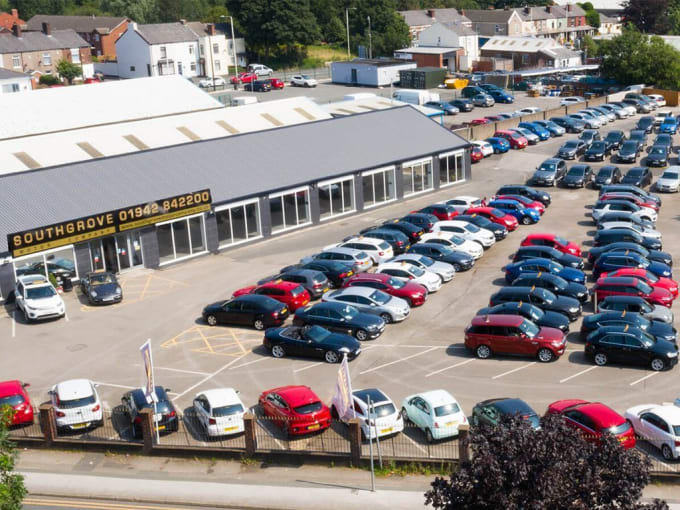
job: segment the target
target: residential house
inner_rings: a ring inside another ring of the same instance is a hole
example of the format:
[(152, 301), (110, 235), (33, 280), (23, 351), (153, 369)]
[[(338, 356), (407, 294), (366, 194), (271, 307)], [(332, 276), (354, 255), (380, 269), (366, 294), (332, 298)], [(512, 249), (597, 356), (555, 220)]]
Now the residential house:
[(45, 23), (40, 32), (23, 32), (19, 25), (14, 25), (12, 32), (0, 34), (0, 67), (17, 72), (28, 73), (36, 76), (44, 74), (57, 74), (57, 64), (62, 60), (66, 60), (81, 66), (85, 78), (91, 77), (94, 73), (89, 44), (72, 29), (64, 30), (52, 30), (49, 23)]
[(620, 35), (622, 32), (622, 22), (619, 17), (611, 17), (604, 14), (600, 12), (600, 26), (597, 32), (601, 35)]
[(26, 24), (26, 22), (20, 19), (18, 13), (18, 9), (11, 9), (11, 13), (0, 12), (0, 34), (4, 31), (11, 31), (14, 25), (19, 25), (22, 29)]
[(471, 21), (471, 28), (480, 36), (521, 36), (523, 33), (524, 21), (517, 11), (512, 9), (480, 10), (471, 10), (465, 9), (460, 12)]
[(581, 65), (582, 61), (580, 53), (568, 49), (560, 45), (554, 40), (550, 38), (538, 38), (495, 36), (487, 41), (481, 48), (481, 56), (488, 58), (507, 59), (512, 60), (514, 70), (541, 68), (567, 68)]
[(401, 11), (398, 12), (404, 19), (409, 28), (411, 39), (415, 41), (420, 33), (420, 32), (436, 23), (454, 24), (471, 26), (470, 20), (463, 15), (458, 9), (452, 8), (443, 8), (441, 9), (413, 10)]
[(394, 57), (405, 58), (415, 61), (419, 67), (445, 67), (452, 71), (470, 70), (473, 63), (479, 60), (478, 36), (473, 30), (464, 24), (455, 22), (449, 23), (437, 22), (419, 32), (418, 37), (413, 46), (395, 51)]
[(92, 55), (108, 59), (115, 60), (116, 56), (115, 42), (125, 32), (129, 20), (124, 17), (75, 16), (34, 15), (27, 23), (27, 31), (38, 31), (42, 30), (43, 23), (49, 23), (53, 30), (59, 30), (72, 29), (81, 37), (90, 44)]
[(4, 94), (29, 91), (33, 89), (32, 84), (31, 76), (24, 73), (14, 71), (6, 69), (0, 68), (0, 95)]
[(233, 39), (213, 24), (209, 24), (198, 22), (188, 22), (187, 26), (195, 33), (198, 40), (199, 56), (199, 75), (212, 77), (227, 74), (230, 67), (238, 65), (244, 68), (246, 64), (245, 55), (245, 40), (241, 37)]

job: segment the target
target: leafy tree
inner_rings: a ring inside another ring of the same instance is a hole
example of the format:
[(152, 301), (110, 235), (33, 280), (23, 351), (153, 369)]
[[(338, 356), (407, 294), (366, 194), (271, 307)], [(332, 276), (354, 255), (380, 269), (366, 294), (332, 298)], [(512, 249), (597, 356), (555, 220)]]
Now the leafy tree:
[(578, 5), (585, 11), (589, 11), (594, 10), (594, 7), (592, 3), (588, 1), (589, 2), (577, 3), (577, 5)]
[(368, 25), (368, 16), (371, 20), (371, 33), (372, 55), (377, 56), (392, 56), (394, 50), (408, 46), (410, 42), (409, 30), (404, 20), (396, 11), (396, 0), (355, 0), (352, 5), (353, 10), (349, 13), (350, 36), (351, 48), (354, 53), (359, 45), (369, 48)]
[(581, 47), (585, 52), (588, 57), (593, 57), (599, 55), (599, 47), (597, 43), (591, 36), (587, 35), (582, 39)]
[(587, 10), (586, 13), (586, 20), (587, 24), (595, 28), (599, 28), (601, 23), (600, 22), (600, 16), (598, 12), (594, 10)]
[(21, 510), (22, 506), (22, 501), (27, 493), (23, 481), (23, 476), (13, 473), (17, 457), (16, 446), (9, 438), (9, 427), (11, 423), (13, 410), (8, 406), (0, 406), (0, 510)]
[(101, 0), (101, 7), (104, 11), (108, 12), (115, 16), (126, 16), (140, 24), (154, 23), (159, 21), (159, 7), (156, 0)]
[[(59, 78), (56, 76), (51, 74), (49, 75), (45, 74), (40, 76), (39, 81), (40, 84), (49, 86), (59, 84), (60, 82)], [(56, 288), (56, 279), (55, 277), (55, 281), (50, 280)], [(52, 273), (49, 274), (52, 275)]]
[(10, 5), (9, 0), (0, 0), (0, 12), (6, 12), (10, 11), (11, 6)]
[(11, 8), (17, 8), (22, 19), (27, 20), (36, 14), (52, 14), (50, 15), (62, 14), (67, 4), (67, 0), (10, 0), (10, 4)]
[(322, 36), (326, 42), (346, 42), (346, 28), (339, 17), (332, 17), (322, 32)]
[(229, 21), (224, 19), (230, 15), (226, 7), (222, 5), (214, 5), (208, 9), (205, 15), (201, 20), (202, 22), (207, 23), (211, 22), (214, 23), (223, 23)]
[(624, 5), (623, 17), (627, 20), (635, 25), (641, 32), (650, 33), (666, 33), (669, 27), (668, 22), (668, 17), (670, 4), (668, 0), (627, 0)]
[(57, 65), (57, 71), (59, 75), (67, 80), (69, 84), (72, 84), (74, 78), (82, 76), (82, 68), (77, 64), (75, 64), (67, 60), (60, 60)]
[(426, 503), (439, 510), (469, 509), (540, 510), (587, 510), (602, 508), (668, 510), (666, 503), (658, 500), (648, 505), (639, 503), (643, 489), (649, 482), (651, 461), (634, 450), (624, 450), (614, 436), (608, 435), (599, 443), (585, 441), (579, 432), (567, 425), (561, 416), (548, 415), (541, 419), (541, 429), (533, 430), (528, 422), (519, 416), (505, 417), (496, 428), (483, 424), (470, 430), (471, 460), (462, 462), (457, 471), (448, 479), (437, 477), (426, 494)]

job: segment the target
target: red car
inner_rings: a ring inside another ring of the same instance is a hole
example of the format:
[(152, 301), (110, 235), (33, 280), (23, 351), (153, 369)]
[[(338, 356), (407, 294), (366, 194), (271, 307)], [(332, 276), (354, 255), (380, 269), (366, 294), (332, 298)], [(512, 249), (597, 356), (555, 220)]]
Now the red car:
[(482, 160), (484, 157), (482, 150), (478, 147), (473, 147), (471, 150), (471, 161), (472, 163), (476, 163)]
[(671, 307), (674, 299), (673, 295), (668, 289), (657, 287), (652, 287), (639, 278), (631, 277), (615, 277), (609, 276), (605, 278), (601, 276), (594, 287), (593, 292), (594, 299), (599, 303), (606, 297), (611, 296), (638, 296), (643, 298), (651, 304), (657, 304), (662, 306)]
[(618, 269), (609, 273), (601, 273), (601, 277), (635, 277), (643, 281), (652, 287), (657, 288), (662, 288), (668, 290), (672, 294), (674, 298), (678, 298), (678, 283), (672, 279), (664, 277), (659, 277), (644, 268), (637, 268), (627, 267)]
[(257, 286), (257, 285), (245, 287), (234, 292), (232, 297), (235, 297), (247, 294), (254, 294), (265, 295), (286, 304), (292, 312), (308, 304), (310, 300), (309, 294), (305, 288), (298, 283), (289, 282), (280, 280), (276, 280)]
[(472, 215), (476, 214), (484, 217), (495, 223), (506, 227), (510, 231), (514, 231), (518, 226), (518, 221), (514, 216), (504, 213), (497, 209), (489, 207), (474, 207), (466, 210), (464, 215)]
[(329, 409), (308, 386), (285, 386), (262, 392), (259, 398), (259, 404), (264, 414), (282, 429), (287, 436), (302, 435), (323, 430), (329, 427), (331, 422), (331, 414)]
[(468, 123), (471, 126), (484, 125), (489, 124), (492, 122), (488, 119), (484, 118), (479, 118), (481, 119), (474, 119)]
[(519, 202), (526, 208), (530, 208), (536, 210), (539, 214), (543, 215), (545, 212), (545, 207), (543, 203), (536, 201), (530, 199), (524, 196), (520, 195), (498, 195), (494, 197), (494, 199), (513, 200)]
[(489, 357), (494, 353), (529, 356), (538, 358), (540, 362), (549, 362), (555, 360), (564, 353), (566, 346), (566, 338), (564, 333), (559, 329), (548, 327), (540, 327), (518, 315), (500, 315), (482, 315), (474, 317), (470, 325), (465, 329), (465, 346), (475, 352), (478, 358), (485, 359)]
[(266, 80), (264, 80), (270, 83), (272, 89), (282, 89), (286, 86), (283, 80), (276, 78), (270, 78)]
[(30, 384), (21, 382), (17, 380), (0, 382), (0, 408), (6, 405), (13, 408), (14, 412), (12, 420), (12, 425), (32, 424), (34, 420), (34, 416), (33, 407), (29, 396), (25, 389)]
[(230, 82), (233, 84), (240, 83), (250, 83), (257, 80), (258, 78), (256, 74), (247, 72), (242, 72), (236, 76), (231, 78)]
[(529, 234), (521, 243), (521, 246), (546, 246), (554, 248), (563, 253), (573, 255), (579, 257), (581, 256), (581, 250), (578, 245), (554, 234), (544, 233)]
[(598, 441), (603, 433), (610, 433), (618, 438), (624, 448), (629, 449), (634, 448), (636, 443), (634, 430), (630, 424), (625, 418), (607, 406), (601, 403), (591, 403), (587, 401), (575, 399), (557, 401), (549, 405), (547, 413), (558, 414), (563, 416), (567, 424), (581, 431), (588, 441)]
[(485, 117), (485, 119), (489, 120), (491, 122), (500, 122), (507, 119), (504, 119), (506, 118), (496, 115), (490, 115)]
[(397, 279), (390, 275), (382, 273), (362, 273), (349, 278), (344, 282), (343, 287), (357, 286), (368, 287), (380, 290), (393, 296), (401, 298), (407, 301), (411, 307), (423, 305), (427, 299), (428, 293), (427, 289), (422, 285), (409, 281), (404, 281)]
[(522, 149), (528, 147), (528, 140), (523, 136), (518, 133), (506, 130), (502, 130), (494, 133), (494, 137), (504, 138), (505, 140), (509, 142), (511, 149)]
[(430, 214), (435, 216), (441, 221), (453, 220), (458, 214), (454, 206), (444, 203), (438, 203), (427, 206), (419, 211), (412, 211), (417, 212)]
[(640, 207), (644, 207), (652, 209), (658, 213), (659, 206), (656, 202), (646, 201), (636, 195), (628, 194), (623, 194), (615, 192), (609, 193), (604, 193), (597, 199), (602, 202), (612, 200), (624, 200), (635, 204)]

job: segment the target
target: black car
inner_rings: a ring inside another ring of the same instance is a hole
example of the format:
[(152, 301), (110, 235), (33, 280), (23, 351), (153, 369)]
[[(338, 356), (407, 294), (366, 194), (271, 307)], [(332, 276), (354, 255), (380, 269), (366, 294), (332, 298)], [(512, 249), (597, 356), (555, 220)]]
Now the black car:
[(499, 314), (506, 315), (519, 315), (542, 327), (550, 327), (559, 329), (565, 333), (569, 331), (569, 326), (570, 322), (567, 316), (561, 313), (550, 311), (544, 311), (536, 306), (529, 303), (518, 301), (509, 301), (490, 307), (483, 308), (478, 311), (476, 315), (495, 315)]
[(597, 231), (593, 239), (594, 246), (597, 247), (619, 242), (625, 242), (638, 244), (649, 250), (659, 250), (663, 247), (661, 241), (657, 239), (641, 235), (636, 232), (629, 229), (617, 228), (610, 229), (605, 229)]
[(600, 133), (598, 131), (589, 129), (584, 131), (577, 138), (585, 142), (588, 148), (591, 144), (596, 141), (600, 141), (601, 139)]
[(581, 133), (585, 128), (585, 123), (576, 119), (564, 116), (565, 117), (553, 117), (549, 119), (551, 121), (565, 129), (567, 133)]
[(626, 140), (621, 146), (617, 154), (617, 161), (624, 163), (634, 163), (637, 159), (640, 149), (637, 142), (632, 140)]
[(267, 92), (272, 90), (271, 83), (267, 80), (254, 80), (249, 87), (251, 91), (258, 92)]
[(533, 429), (540, 429), (540, 418), (532, 408), (527, 403), (520, 399), (516, 398), (494, 398), (477, 403), (473, 409), (471, 417), (472, 425), (477, 426), (483, 424), (491, 426), (496, 426), (501, 418), (501, 416), (511, 416), (518, 415), (527, 421)]
[(391, 246), (395, 255), (403, 253), (409, 249), (410, 244), (408, 235), (396, 229), (385, 228), (381, 227), (363, 232), (363, 236), (384, 240)]
[(569, 282), (557, 275), (543, 272), (537, 273), (528, 273), (522, 274), (512, 282), (512, 286), (534, 286), (546, 289), (552, 292), (558, 296), (566, 296), (576, 299), (582, 303), (588, 302), (589, 297), (589, 293), (585, 285), (573, 282)]
[(668, 165), (668, 159), (669, 155), (668, 150), (665, 146), (658, 145), (660, 146), (652, 146), (648, 151), (646, 159), (646, 166), (653, 166), (664, 167)]
[(622, 144), (627, 139), (625, 133), (621, 130), (613, 130), (608, 132), (606, 137), (605, 137), (604, 141), (609, 145), (610, 151), (618, 150)]
[(345, 279), (353, 275), (354, 273), (352, 264), (347, 264), (342, 262), (330, 260), (314, 260), (304, 264), (296, 264), (282, 268), (279, 273), (286, 273), (292, 270), (303, 269), (318, 271), (324, 274), (329, 281), (332, 287), (337, 288), (341, 287), (343, 284)]
[(665, 146), (669, 154), (672, 151), (673, 141), (672, 135), (668, 134), (664, 134), (660, 134), (654, 139), (653, 146)]
[(147, 401), (144, 390), (140, 388), (127, 392), (121, 399), (124, 414), (129, 420), (134, 438), (138, 439), (142, 437), (142, 420), (141, 411), (144, 409), (154, 409), (154, 415), (161, 417), (157, 421), (153, 418), (154, 430), (158, 429), (159, 433), (163, 433), (176, 432), (178, 429), (179, 419), (173, 404), (167, 394), (171, 389), (156, 385), (154, 391), (156, 399), (155, 408), (153, 402)]
[(636, 253), (606, 252), (599, 257), (593, 264), (592, 271), (594, 277), (599, 278), (603, 272), (610, 273), (622, 268), (643, 268), (649, 271), (658, 277), (672, 278), (672, 271), (670, 266), (659, 262), (649, 260)]
[(408, 237), (408, 241), (412, 244), (418, 242), (425, 231), (420, 227), (408, 222), (397, 220), (393, 220), (384, 223), (384, 224), (368, 228), (361, 231), (362, 234), (369, 230), (380, 229), (395, 230), (404, 234)]
[(631, 130), (629, 136), (629, 141), (633, 141), (637, 142), (638, 146), (638, 150), (641, 151), (647, 144), (647, 133), (643, 130)]
[(321, 358), (330, 363), (336, 363), (342, 360), (345, 355), (350, 362), (361, 353), (361, 344), (354, 337), (345, 334), (333, 333), (322, 327), (317, 325), (309, 327), (292, 326), (267, 329), (262, 343), (277, 359), (289, 355)]
[(257, 282), (257, 286), (275, 280), (280, 280), (294, 283), (298, 283), (304, 287), (307, 291), (312, 299), (317, 299), (330, 289), (330, 282), (323, 272), (310, 269), (292, 268), (287, 271), (278, 275), (265, 278)]
[(491, 221), (486, 217), (475, 214), (468, 215), (464, 214), (456, 216), (455, 220), (465, 221), (469, 222), (480, 228), (490, 231), (494, 234), (496, 241), (497, 241), (507, 238), (508, 231), (506, 227), (497, 223)]
[(605, 141), (594, 141), (586, 151), (584, 155), (585, 160), (590, 161), (590, 160), (597, 161), (604, 161), (606, 157), (610, 155), (610, 149)]
[(252, 326), (258, 330), (263, 330), (268, 327), (279, 326), (286, 320), (290, 313), (288, 307), (283, 303), (267, 296), (254, 294), (252, 295), (242, 295), (229, 300), (216, 302), (205, 307), (202, 313), (202, 319), (211, 326), (219, 324), (225, 324), (245, 326)]
[(582, 312), (582, 306), (578, 300), (570, 297), (562, 296), (558, 296), (546, 289), (538, 287), (528, 286), (512, 286), (502, 288), (490, 297), (490, 306), (495, 306), (501, 303), (512, 301), (516, 301), (527, 302), (536, 306), (545, 311), (552, 311), (563, 314), (568, 317), (570, 321), (574, 321), (579, 317)]
[[(592, 179), (592, 168), (588, 165), (578, 164), (572, 166), (561, 181), (562, 186), (575, 188), (578, 187), (585, 188)], [(592, 145), (599, 143), (604, 143), (602, 142), (596, 142)]]
[(655, 202), (660, 208), (662, 204), (661, 198), (657, 195), (653, 193), (648, 192), (636, 186), (628, 184), (617, 184), (615, 185), (609, 185), (602, 187), (599, 193), (601, 195), (605, 193), (622, 191), (634, 194), (649, 201)]
[(456, 272), (466, 271), (474, 266), (474, 260), (471, 256), (464, 253), (455, 251), (447, 246), (434, 243), (419, 243), (411, 246), (409, 253), (412, 253), (426, 256), (436, 261), (445, 262), (453, 266)]
[(638, 244), (633, 242), (614, 242), (606, 245), (591, 248), (588, 253), (588, 260), (591, 264), (604, 253), (611, 252), (630, 252), (637, 253), (649, 260), (663, 263), (670, 266), (672, 265), (672, 256), (666, 252), (653, 250), (649, 250)]
[(427, 232), (431, 232), (434, 225), (437, 221), (439, 221), (437, 217), (431, 214), (421, 213), (415, 212), (401, 218), (400, 220), (408, 222), (413, 224), (421, 228)]
[(649, 168), (641, 167), (634, 167), (629, 170), (623, 177), (621, 183), (627, 185), (632, 185), (637, 187), (642, 188), (651, 184), (652, 180), (652, 173)]
[(574, 140), (570, 140), (560, 147), (557, 154), (559, 158), (566, 159), (575, 159), (584, 154), (587, 148), (585, 142), (581, 140), (576, 139)]
[(658, 340), (643, 330), (632, 327), (602, 327), (588, 335), (586, 342), (585, 351), (588, 356), (592, 358), (596, 365), (603, 366), (611, 362), (628, 364), (647, 365), (654, 371), (659, 371), (671, 368), (678, 362), (678, 347), (674, 343), (663, 340)]
[(293, 325), (298, 326), (316, 325), (321, 326), (331, 331), (350, 335), (361, 341), (378, 338), (385, 329), (385, 321), (376, 315), (359, 312), (356, 308), (349, 305), (333, 302), (320, 302), (297, 310), (293, 319)]
[(112, 304), (121, 302), (123, 297), (122, 290), (114, 273), (110, 272), (90, 272), (80, 279), (80, 285), (82, 293), (86, 296), (90, 304)]
[(608, 296), (598, 304), (599, 312), (612, 311), (635, 313), (639, 313), (649, 320), (659, 320), (669, 324), (673, 324), (673, 313), (666, 307), (658, 305), (652, 305), (643, 298), (639, 296)]
[(607, 165), (600, 168), (597, 173), (592, 180), (592, 184), (593, 188), (600, 188), (603, 186), (618, 183), (622, 179), (622, 174), (619, 168), (615, 166), (611, 165)]
[(462, 99), (454, 99), (448, 103), (457, 108), (462, 112), (467, 112), (472, 111), (474, 107), (473, 103), (469, 99), (465, 99), (461, 98)]
[(546, 191), (538, 190), (529, 186), (523, 185), (511, 184), (509, 185), (505, 185), (498, 189), (496, 193), (497, 196), (504, 195), (510, 195), (515, 194), (524, 196), (533, 200), (541, 202), (544, 206), (548, 207), (551, 202), (551, 195)]
[(40, 261), (22, 266), (21, 267), (17, 261), (16, 276), (37, 274), (39, 275), (54, 274), (57, 279), (62, 281), (66, 279), (76, 278), (75, 264), (72, 260), (59, 258), (54, 258), (47, 261), (47, 265), (41, 259)]
[(521, 260), (536, 258), (545, 258), (559, 263), (564, 266), (578, 269), (582, 269), (584, 265), (582, 260), (578, 257), (570, 254), (565, 254), (554, 248), (546, 246), (520, 246), (514, 255), (513, 262), (517, 262)]
[(642, 116), (637, 122), (635, 129), (637, 130), (641, 130), (648, 134), (652, 133), (654, 125), (654, 117), (650, 116)]
[(677, 338), (677, 332), (672, 325), (658, 320), (651, 320), (636, 312), (620, 311), (607, 311), (584, 317), (580, 330), (580, 334), (582, 338), (601, 327), (616, 327), (625, 328), (626, 325), (633, 328), (638, 328), (659, 339), (675, 343)]

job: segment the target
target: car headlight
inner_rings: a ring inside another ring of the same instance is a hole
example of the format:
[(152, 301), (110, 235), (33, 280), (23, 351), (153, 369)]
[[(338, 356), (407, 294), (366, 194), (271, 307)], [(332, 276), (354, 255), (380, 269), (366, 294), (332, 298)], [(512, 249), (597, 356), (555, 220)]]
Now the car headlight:
[(116, 294), (120, 294), (122, 293), (122, 289), (120, 287), (116, 287)]
[(678, 356), (678, 352), (677, 351), (675, 352), (669, 352), (665, 355), (670, 358), (676, 357)]
[(578, 307), (571, 307), (570, 309), (569, 307), (569, 311), (570, 313), (574, 313), (578, 312)]
[(562, 342), (560, 341), (555, 341), (551, 342), (552, 345), (556, 347), (560, 347), (562, 344)]
[(90, 293), (92, 297), (97, 297), (97, 292), (95, 290), (91, 290)]
[(366, 328), (370, 331), (374, 331), (378, 329), (378, 326), (374, 324), (375, 325), (371, 325)]
[(343, 347), (339, 349), (339, 352), (346, 353), (350, 352), (350, 349), (346, 347)]

